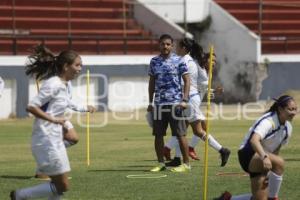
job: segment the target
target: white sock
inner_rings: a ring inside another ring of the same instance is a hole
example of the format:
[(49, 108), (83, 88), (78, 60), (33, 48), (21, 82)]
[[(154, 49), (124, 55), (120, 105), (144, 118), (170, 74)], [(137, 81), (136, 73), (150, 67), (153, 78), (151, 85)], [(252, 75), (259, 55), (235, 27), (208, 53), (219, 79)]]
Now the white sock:
[(178, 144), (177, 137), (176, 136), (172, 136), (169, 140), (169, 141), (164, 145), (170, 149), (173, 149), (176, 145), (177, 142)]
[(177, 157), (181, 158), (182, 156), (181, 150), (180, 147), (178, 140), (177, 141), (175, 148), (175, 157)]
[(63, 140), (64, 144), (66, 148), (73, 146), (75, 143), (72, 142), (67, 140)]
[(242, 194), (244, 195), (232, 196), (230, 200), (251, 200), (252, 194)]
[(57, 194), (56, 189), (53, 183), (48, 182), (46, 183), (45, 183), (31, 187), (17, 190), (16, 192), (17, 200), (18, 198), (23, 199), (32, 199), (36, 198), (47, 197)]
[(195, 135), (194, 134), (189, 144), (189, 147), (195, 148), (195, 147), (198, 143), (200, 139), (201, 138)]
[(278, 197), (278, 196), (280, 189), (283, 178), (283, 177), (278, 175), (271, 171), (269, 174), (269, 197), (271, 198)]
[[(208, 137), (208, 142), (210, 146), (214, 149), (219, 152), (222, 148), (222, 147), (214, 138), (210, 133)], [(205, 136), (201, 138), (204, 142), (205, 141), (205, 137), (207, 136)]]

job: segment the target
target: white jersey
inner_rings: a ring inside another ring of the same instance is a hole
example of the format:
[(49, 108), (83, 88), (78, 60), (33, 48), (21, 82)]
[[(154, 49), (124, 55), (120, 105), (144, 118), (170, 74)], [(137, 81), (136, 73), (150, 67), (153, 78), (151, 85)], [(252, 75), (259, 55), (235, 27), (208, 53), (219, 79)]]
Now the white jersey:
[(0, 96), (1, 98), (4, 88), (5, 84), (3, 79), (0, 77)]
[[(62, 174), (66, 172), (70, 171), (70, 166), (65, 146), (63, 142), (63, 129), (61, 125), (52, 123), (46, 120), (40, 118), (36, 118), (33, 125), (32, 142), (31, 146), (33, 155), (37, 163), (38, 169), (41, 173), (44, 173), (48, 175), (55, 175)], [(62, 81), (58, 76), (54, 76), (43, 82), (41, 87), (37, 96), (32, 99), (29, 104), (31, 106), (39, 107), (45, 112), (51, 116), (56, 117), (62, 117), (69, 106), (69, 99), (67, 87), (67, 83)]]
[(268, 112), (258, 119), (251, 128), (250, 128), (248, 133), (242, 143), (240, 147), (240, 149), (244, 149), (248, 151), (253, 151), (252, 147), (250, 143), (251, 138), (255, 133), (260, 135), (261, 139), (261, 143), (265, 151), (272, 153), (277, 150), (280, 146), (286, 144), (291, 136), (292, 132), (292, 127), (289, 121), (286, 121), (284, 125), (280, 124), (277, 113), (275, 112)]
[[(56, 117), (63, 117), (66, 110), (69, 106), (69, 98), (67, 90), (67, 84), (62, 81), (58, 76), (54, 76), (44, 81), (39, 91), (38, 95), (33, 98), (29, 103), (30, 106), (39, 107), (45, 112), (51, 116)], [(32, 145), (40, 145), (45, 142), (49, 144), (49, 143), (61, 141), (63, 136), (62, 131), (62, 126), (58, 124), (55, 124), (45, 120), (38, 118), (36, 118), (33, 126)]]
[[(205, 118), (203, 114), (200, 109), (200, 106), (203, 98), (206, 92), (207, 88), (208, 79), (207, 75), (206, 70), (200, 67), (197, 61), (196, 61), (188, 54), (182, 57), (188, 68), (188, 72), (190, 77), (190, 82), (189, 101), (189, 105), (188, 109), (185, 110), (185, 116), (189, 119), (187, 119), (190, 123), (195, 121), (198, 120), (205, 120)], [(202, 86), (203, 90), (202, 90), (200, 86)]]
[(71, 81), (68, 81), (67, 84), (67, 91), (69, 104), (68, 105), (69, 108), (75, 111), (82, 112), (87, 112), (87, 106), (79, 105), (75, 103), (72, 99), (72, 86)]
[(206, 70), (201, 67), (200, 66), (197, 61), (196, 61), (188, 54), (182, 57), (188, 68), (188, 72), (190, 77), (190, 90), (189, 95), (192, 96), (200, 92), (200, 96), (201, 100), (201, 102), (207, 90), (208, 82), (208, 76)]

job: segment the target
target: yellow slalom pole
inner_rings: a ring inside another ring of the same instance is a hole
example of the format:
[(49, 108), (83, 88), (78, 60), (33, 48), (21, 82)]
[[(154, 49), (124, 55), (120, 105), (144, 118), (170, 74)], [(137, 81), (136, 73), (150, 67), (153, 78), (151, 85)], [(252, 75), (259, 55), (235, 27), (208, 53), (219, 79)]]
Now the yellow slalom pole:
[[(86, 128), (87, 126), (86, 133), (87, 150), (87, 166), (91, 165), (90, 164), (90, 126), (89, 128), (90, 120), (90, 114), (91, 113), (87, 112), (86, 119)], [(87, 71), (87, 82), (86, 80), (87, 90), (86, 102), (88, 107), (89, 104), (89, 100), (90, 90), (89, 92), (90, 84), (90, 72), (88, 68)]]
[(206, 134), (205, 144), (204, 167), (204, 173), (203, 184), (204, 188), (203, 193), (203, 200), (207, 200), (207, 193), (208, 189), (207, 185), (208, 169), (208, 145), (209, 127), (209, 115), (211, 104), (211, 95), (212, 77), (212, 73), (213, 55), (214, 49), (212, 45), (210, 47), (209, 70), (208, 83), (207, 99), (207, 103), (206, 122), (206, 127), (207, 125)]

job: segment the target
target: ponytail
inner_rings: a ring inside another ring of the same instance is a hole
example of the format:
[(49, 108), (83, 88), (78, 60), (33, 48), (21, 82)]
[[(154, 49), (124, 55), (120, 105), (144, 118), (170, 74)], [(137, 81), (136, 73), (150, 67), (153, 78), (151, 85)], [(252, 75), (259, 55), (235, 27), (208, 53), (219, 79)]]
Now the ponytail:
[(33, 49), (33, 54), (28, 57), (29, 61), (25, 68), (26, 75), (34, 76), (36, 80), (43, 80), (55, 75), (59, 72), (58, 71), (56, 64), (56, 56), (47, 48), (43, 45), (42, 44), (37, 46)]
[(193, 44), (191, 49), (190, 54), (193, 59), (197, 60), (198, 64), (202, 67), (203, 67), (203, 62), (202, 64), (203, 58), (203, 49), (199, 44), (194, 41), (193, 40)]
[(59, 75), (63, 72), (63, 68), (64, 64), (71, 65), (79, 55), (75, 52), (71, 50), (63, 51), (57, 56), (47, 48), (43, 45), (42, 44), (37, 46), (33, 49), (33, 54), (28, 57), (30, 62), (26, 65), (25, 70), (26, 75), (34, 76), (36, 80), (42, 80), (47, 79), (53, 76)]
[(179, 45), (182, 47), (186, 47), (185, 48), (190, 54), (193, 59), (197, 61), (200, 66), (202, 67), (203, 53), (203, 48), (194, 40), (188, 38), (184, 38), (179, 41)]
[(278, 114), (279, 107), (284, 108), (285, 108), (290, 100), (294, 100), (292, 99), (294, 98), (288, 95), (283, 95), (278, 98), (279, 99), (273, 98), (274, 102), (275, 101), (272, 105), (267, 112), (277, 112)]

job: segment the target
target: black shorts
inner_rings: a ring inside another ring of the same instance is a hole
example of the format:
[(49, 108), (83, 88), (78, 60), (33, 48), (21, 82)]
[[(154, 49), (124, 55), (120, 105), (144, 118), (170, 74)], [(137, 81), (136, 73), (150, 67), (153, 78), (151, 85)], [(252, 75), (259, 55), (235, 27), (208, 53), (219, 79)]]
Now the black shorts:
[(255, 153), (251, 151), (247, 151), (244, 149), (240, 149), (238, 152), (238, 157), (240, 165), (244, 171), (250, 173), (249, 170), (249, 165), (252, 158), (254, 154)]
[(249, 173), (250, 177), (251, 178), (258, 177), (256, 176), (266, 175), (265, 173), (261, 172), (250, 172), (249, 169), (249, 165), (251, 161), (251, 160), (255, 153), (252, 149), (248, 150), (244, 149), (240, 149), (238, 152), (238, 156), (240, 165), (245, 172)]
[(186, 129), (187, 129), (184, 116), (183, 115), (183, 111), (179, 109), (174, 105), (163, 105), (161, 106), (155, 106), (154, 109), (153, 113), (154, 111), (153, 119), (154, 117), (153, 126), (153, 135), (158, 136), (165, 136), (167, 131), (168, 125), (170, 125), (172, 136), (184, 136), (186, 133)]

